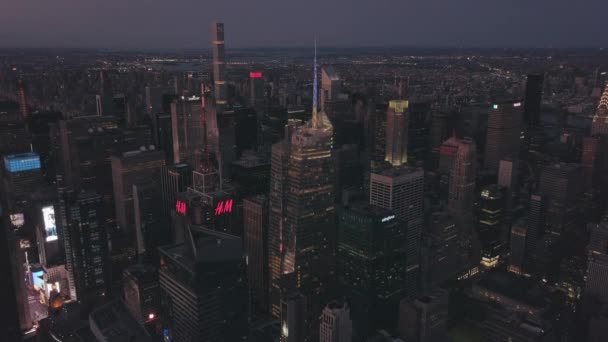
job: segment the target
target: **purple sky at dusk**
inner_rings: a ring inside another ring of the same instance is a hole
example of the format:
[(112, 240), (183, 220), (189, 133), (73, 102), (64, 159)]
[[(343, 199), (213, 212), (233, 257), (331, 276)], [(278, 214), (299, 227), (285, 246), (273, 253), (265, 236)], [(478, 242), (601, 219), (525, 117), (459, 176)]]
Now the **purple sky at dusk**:
[(590, 46), (599, 47), (608, 45), (606, 17), (608, 12), (608, 0), (307, 0), (72, 0), (0, 0), (0, 47), (88, 47), (111, 48), (209, 48), (211, 22), (217, 20), (225, 22), (227, 47), (284, 46), (309, 46), (315, 33), (323, 46), (481, 46), (500, 47), (505, 46), (568, 47)]

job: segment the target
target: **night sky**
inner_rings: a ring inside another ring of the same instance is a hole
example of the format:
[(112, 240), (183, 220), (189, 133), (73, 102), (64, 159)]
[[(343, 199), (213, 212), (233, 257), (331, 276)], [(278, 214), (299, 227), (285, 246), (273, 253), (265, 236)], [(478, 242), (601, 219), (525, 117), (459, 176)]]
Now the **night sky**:
[(608, 0), (307, 0), (30, 0), (0, 0), (0, 47), (88, 47), (111, 48), (209, 48), (211, 22), (217, 20), (226, 22), (227, 47), (282, 46), (309, 46), (315, 34), (319, 36), (321, 45), (333, 46), (444, 46), (489, 47), (555, 47), (608, 46)]

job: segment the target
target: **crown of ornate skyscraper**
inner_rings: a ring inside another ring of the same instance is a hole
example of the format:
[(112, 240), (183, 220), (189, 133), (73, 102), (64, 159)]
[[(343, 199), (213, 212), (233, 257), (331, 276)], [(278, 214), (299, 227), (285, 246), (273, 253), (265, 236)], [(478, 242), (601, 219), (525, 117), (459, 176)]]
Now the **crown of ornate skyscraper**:
[(600, 102), (597, 109), (597, 115), (600, 115), (600, 111), (603, 115), (603, 116), (608, 115), (608, 84), (605, 88), (600, 100)]

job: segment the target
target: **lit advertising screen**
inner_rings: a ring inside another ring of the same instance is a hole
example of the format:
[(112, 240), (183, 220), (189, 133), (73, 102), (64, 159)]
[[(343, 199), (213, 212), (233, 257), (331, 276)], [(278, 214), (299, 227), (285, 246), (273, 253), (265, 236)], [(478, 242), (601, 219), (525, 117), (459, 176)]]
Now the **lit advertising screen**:
[(19, 228), (23, 226), (24, 224), (24, 214), (22, 213), (16, 213), (9, 215), (9, 216), (11, 223), (14, 228)]
[(46, 237), (45, 241), (48, 242), (58, 240), (56, 223), (55, 216), (55, 212), (53, 206), (47, 206), (42, 208), (43, 221), (45, 227)]
[(45, 289), (45, 285), (44, 287), (45, 282), (43, 278), (44, 274), (44, 271), (40, 270), (38, 271), (36, 271), (32, 272), (33, 284), (36, 289), (39, 290)]

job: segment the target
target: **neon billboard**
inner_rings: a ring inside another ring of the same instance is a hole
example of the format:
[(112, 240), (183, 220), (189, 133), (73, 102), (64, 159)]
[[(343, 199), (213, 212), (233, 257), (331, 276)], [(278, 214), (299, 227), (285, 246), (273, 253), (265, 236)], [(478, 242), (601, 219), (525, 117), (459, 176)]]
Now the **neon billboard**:
[(47, 206), (42, 208), (43, 221), (45, 227), (46, 237), (45, 241), (47, 242), (54, 241), (58, 239), (56, 223), (55, 216), (55, 212), (53, 206)]
[(231, 199), (227, 200), (221, 201), (216, 205), (215, 210), (215, 216), (219, 216), (224, 214), (231, 213), (233, 209), (233, 201), (234, 200)]
[(175, 208), (176, 212), (182, 215), (186, 215), (187, 211), (187, 207), (185, 202), (180, 200), (177, 200)]

